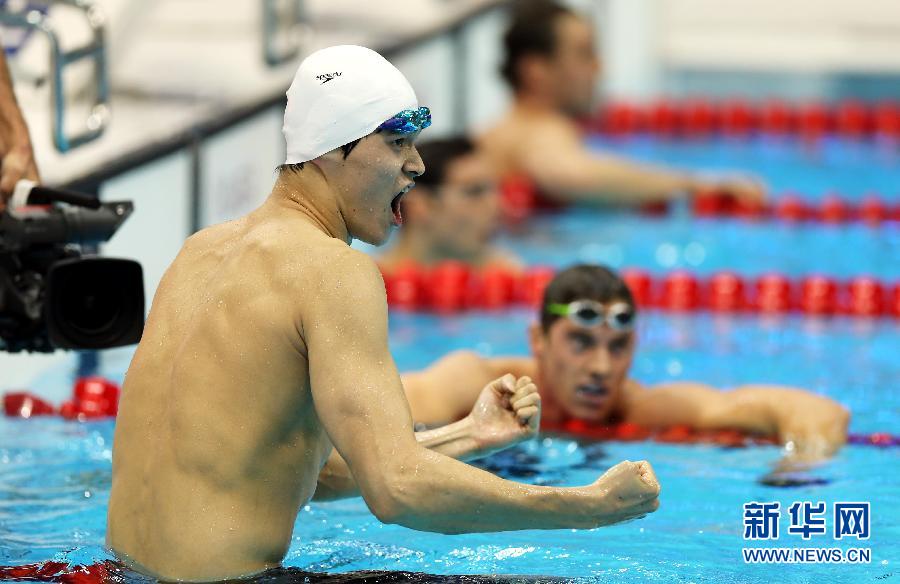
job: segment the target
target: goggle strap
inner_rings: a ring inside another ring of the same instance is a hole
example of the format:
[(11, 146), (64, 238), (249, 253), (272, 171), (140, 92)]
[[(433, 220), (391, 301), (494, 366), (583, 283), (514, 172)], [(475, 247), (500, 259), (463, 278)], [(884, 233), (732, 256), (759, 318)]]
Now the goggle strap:
[(569, 304), (551, 303), (547, 305), (546, 310), (550, 315), (565, 317), (569, 315)]

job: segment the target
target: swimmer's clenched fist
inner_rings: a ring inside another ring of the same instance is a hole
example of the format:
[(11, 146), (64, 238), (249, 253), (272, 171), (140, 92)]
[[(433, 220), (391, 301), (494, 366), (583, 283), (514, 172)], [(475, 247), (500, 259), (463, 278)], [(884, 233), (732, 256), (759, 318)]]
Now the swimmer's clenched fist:
[[(501, 449), (536, 436), (539, 432), (541, 401), (537, 387), (528, 376), (517, 378), (510, 373), (489, 383), (482, 391), (470, 415), (478, 422), (479, 454), (485, 454), (495, 449)], [(643, 461), (636, 462), (624, 461), (611, 468), (586, 489), (589, 494), (585, 503), (584, 528), (604, 526), (642, 517), (657, 510), (659, 506), (658, 497), (661, 487), (649, 462)], [(518, 425), (509, 423), (512, 417), (516, 418)]]
[(488, 454), (533, 437), (538, 434), (540, 422), (541, 400), (536, 386), (529, 377), (518, 378), (508, 374), (489, 383), (482, 391), (470, 415), (477, 430), (475, 436), (480, 453)]
[(635, 462), (623, 461), (609, 469), (591, 486), (597, 498), (593, 501), (597, 504), (596, 512), (584, 518), (590, 527), (609, 525), (641, 517), (658, 509), (659, 505), (658, 498), (661, 488), (650, 463), (643, 461)]

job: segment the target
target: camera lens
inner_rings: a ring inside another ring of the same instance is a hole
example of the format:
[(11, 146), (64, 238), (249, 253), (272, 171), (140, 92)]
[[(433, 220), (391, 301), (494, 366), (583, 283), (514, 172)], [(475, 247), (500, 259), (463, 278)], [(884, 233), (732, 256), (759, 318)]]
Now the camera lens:
[[(61, 300), (60, 315), (74, 329), (83, 334), (94, 335), (107, 331), (115, 325), (127, 300), (121, 297), (121, 291), (111, 288), (109, 283), (100, 282), (90, 279), (75, 284)], [(86, 274), (89, 279), (91, 274)]]
[(104, 258), (83, 258), (58, 262), (51, 267), (48, 278), (46, 311), (48, 334), (53, 345), (62, 348), (98, 349), (137, 343), (143, 330), (144, 302), (142, 271), (139, 264), (133, 261)]

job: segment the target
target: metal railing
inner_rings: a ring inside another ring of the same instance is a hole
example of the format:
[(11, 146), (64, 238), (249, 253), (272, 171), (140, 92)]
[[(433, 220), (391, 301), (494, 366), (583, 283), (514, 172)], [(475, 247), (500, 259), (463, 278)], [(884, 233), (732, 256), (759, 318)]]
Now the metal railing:
[[(89, 0), (54, 0), (49, 4), (65, 4), (78, 9), (84, 16), (91, 31), (91, 41), (85, 45), (66, 51), (62, 50), (59, 33), (54, 27), (51, 18), (45, 13), (35, 9), (19, 12), (0, 10), (0, 21), (4, 26), (29, 28), (44, 35), (50, 47), (50, 106), (53, 111), (53, 143), (60, 152), (65, 152), (96, 139), (102, 134), (109, 120), (109, 79), (106, 64), (106, 46), (104, 40), (103, 16)], [(94, 62), (93, 84), (95, 91), (94, 102), (84, 123), (84, 129), (74, 134), (69, 134), (66, 129), (66, 89), (63, 73), (66, 68), (87, 58)]]
[[(109, 121), (109, 82), (106, 57), (104, 18), (94, 4), (88, 0), (50, 0), (48, 5), (59, 4), (74, 7), (82, 13), (91, 31), (91, 41), (84, 45), (67, 51), (62, 50), (59, 33), (54, 26), (52, 19), (43, 12), (32, 8), (22, 12), (16, 12), (6, 9), (0, 10), (0, 24), (10, 27), (22, 27), (31, 29), (44, 35), (47, 39), (50, 47), (49, 76), (51, 83), (52, 135), (54, 145), (59, 152), (65, 152), (96, 139), (102, 134)], [(72, 134), (67, 131), (66, 116), (66, 87), (63, 74), (66, 68), (84, 60), (92, 60), (94, 65), (93, 75), (94, 100), (82, 129)]]
[[(246, 121), (273, 107), (284, 108), (285, 98), (284, 90), (280, 90), (255, 101), (217, 112), (215, 116), (203, 120), (167, 139), (155, 141), (133, 151), (125, 151), (104, 160), (102, 164), (89, 169), (59, 186), (87, 192), (97, 192), (102, 183), (136, 168), (185, 149), (189, 152), (192, 160), (192, 173), (198, 176), (200, 163), (198, 157), (200, 144), (207, 139)], [(450, 37), (454, 44), (454, 54), (462, 57), (466, 52), (463, 31), (472, 21), (492, 12), (505, 9), (516, 0), (485, 0), (452, 21), (430, 28), (402, 42), (376, 45), (372, 46), (390, 60), (396, 58), (402, 53), (414, 50), (443, 35)], [(309, 37), (305, 35), (315, 23), (310, 14), (303, 12), (304, 0), (260, 0), (263, 5), (263, 26), (270, 29), (293, 28), (297, 36), (296, 57), (301, 57), (304, 50), (303, 44)], [(292, 51), (279, 51), (280, 45), (272, 40), (272, 35), (263, 30), (261, 56), (275, 68), (280, 58), (292, 60)], [(465, 128), (468, 124), (468, 111), (462, 95), (456, 95), (453, 107), (454, 127)], [(462, 87), (466, 85), (467, 64), (460, 57), (454, 61), (453, 73), (456, 87)], [(195, 175), (191, 186), (195, 223), (197, 227), (199, 179)], [(281, 12), (287, 8), (290, 2), (290, 12)], [(266, 47), (269, 42), (268, 56)]]

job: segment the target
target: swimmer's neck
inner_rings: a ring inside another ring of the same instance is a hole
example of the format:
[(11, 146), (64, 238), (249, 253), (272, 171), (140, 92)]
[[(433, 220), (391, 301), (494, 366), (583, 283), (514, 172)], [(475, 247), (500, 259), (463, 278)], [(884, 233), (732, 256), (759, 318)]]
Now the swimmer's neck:
[(570, 117), (559, 106), (551, 96), (533, 92), (520, 92), (516, 94), (511, 110), (511, 115), (518, 117), (534, 118), (545, 117), (564, 118), (569, 119)]
[(341, 240), (350, 245), (352, 238), (341, 211), (338, 194), (330, 185), (321, 171), (311, 162), (306, 164), (304, 169), (298, 172), (283, 171), (278, 178), (269, 197), (263, 206), (277, 210), (278, 212), (287, 211), (305, 219), (328, 236)]

